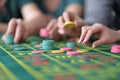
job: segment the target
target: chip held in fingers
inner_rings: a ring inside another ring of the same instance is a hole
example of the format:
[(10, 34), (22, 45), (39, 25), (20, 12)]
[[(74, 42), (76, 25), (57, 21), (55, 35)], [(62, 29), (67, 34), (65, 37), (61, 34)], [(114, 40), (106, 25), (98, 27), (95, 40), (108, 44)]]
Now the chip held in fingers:
[(67, 22), (64, 23), (64, 28), (69, 28), (70, 29), (75, 27), (75, 23), (71, 21)]

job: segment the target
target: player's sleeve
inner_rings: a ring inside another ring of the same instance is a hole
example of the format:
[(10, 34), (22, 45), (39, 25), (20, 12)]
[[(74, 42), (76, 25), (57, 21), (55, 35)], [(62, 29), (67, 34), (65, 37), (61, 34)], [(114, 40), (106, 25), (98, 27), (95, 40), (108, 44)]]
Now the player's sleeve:
[(68, 4), (79, 4), (83, 6), (84, 4), (84, 0), (68, 0)]
[(95, 23), (100, 23), (104, 25), (112, 27), (111, 26), (113, 25), (114, 17), (113, 12), (113, 8), (114, 0), (86, 0), (85, 4), (86, 2), (85, 7), (85, 12), (84, 16), (86, 23), (90, 24), (91, 25)]
[(21, 10), (23, 6), (30, 3), (35, 3), (34, 0), (18, 0), (19, 7)]

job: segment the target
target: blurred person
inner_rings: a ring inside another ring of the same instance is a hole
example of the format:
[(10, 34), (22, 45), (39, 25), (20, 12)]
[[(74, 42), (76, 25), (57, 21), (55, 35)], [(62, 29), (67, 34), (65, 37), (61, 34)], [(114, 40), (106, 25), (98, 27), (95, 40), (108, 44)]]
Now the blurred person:
[(45, 15), (46, 13), (46, 17), (47, 15), (49, 19), (51, 16), (51, 19), (48, 24), (47, 27), (47, 28), (50, 32), (50, 38), (55, 39), (59, 39), (59, 36), (57, 24), (58, 21), (57, 20), (58, 17), (62, 15), (64, 11), (68, 11), (72, 12), (77, 15), (82, 17), (83, 12), (84, 0), (35, 0), (38, 5), (40, 9), (40, 11), (42, 11)]
[(27, 38), (27, 36), (34, 34), (38, 34), (39, 32), (39, 30), (40, 26), (44, 26), (46, 25), (48, 20), (47, 19), (43, 13), (39, 11), (39, 9), (36, 4), (35, 4), (33, 0), (21, 0), (23, 1), (19, 0), (0, 0), (0, 33), (4, 34), (2, 38), (4, 42), (5, 40), (6, 35), (10, 34), (14, 36), (14, 43), (17, 43), (26, 38)]

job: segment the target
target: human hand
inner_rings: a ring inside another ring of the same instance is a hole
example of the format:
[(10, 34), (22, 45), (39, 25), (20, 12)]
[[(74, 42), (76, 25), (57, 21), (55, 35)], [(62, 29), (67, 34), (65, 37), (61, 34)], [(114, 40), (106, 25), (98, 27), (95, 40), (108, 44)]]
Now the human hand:
[(20, 19), (11, 19), (9, 23), (8, 22), (8, 26), (7, 30), (3, 36), (2, 35), (2, 40), (5, 41), (6, 35), (13, 35), (14, 37), (14, 43), (18, 43), (28, 37), (29, 33), (29, 30), (27, 30), (22, 20)]
[(86, 26), (82, 27), (81, 35), (79, 40), (78, 43), (86, 44), (88, 42), (92, 36), (97, 36), (95, 37), (100, 38), (94, 42), (93, 41), (92, 47), (95, 48), (95, 47), (100, 45), (103, 44), (108, 44), (113, 43), (119, 40), (120, 40), (120, 36), (119, 38), (120, 34), (120, 32), (116, 31), (113, 30), (108, 28), (105, 26), (101, 24), (95, 23), (97, 24), (95, 24), (91, 26)]
[(58, 32), (57, 21), (56, 19), (52, 19), (48, 24), (46, 28), (49, 30), (49, 36), (51, 39), (58, 40), (62, 38), (62, 34), (61, 36)]
[[(66, 35), (66, 34), (71, 36), (75, 36), (75, 37), (80, 35), (80, 32), (81, 26), (85, 25), (84, 21), (77, 15), (71, 12), (64, 12), (63, 15), (58, 18), (58, 22), (59, 32), (61, 34)], [(74, 22), (75, 25), (74, 28), (70, 29), (69, 28), (65, 28), (64, 23), (68, 22), (72, 22), (70, 21)]]

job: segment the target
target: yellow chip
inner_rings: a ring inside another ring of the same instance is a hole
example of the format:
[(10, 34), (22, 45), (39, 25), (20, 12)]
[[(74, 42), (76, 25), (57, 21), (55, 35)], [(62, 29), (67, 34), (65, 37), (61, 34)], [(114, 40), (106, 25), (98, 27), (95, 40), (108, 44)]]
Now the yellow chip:
[(54, 54), (64, 53), (64, 51), (62, 50), (52, 50), (51, 53)]
[(64, 24), (64, 28), (74, 28), (75, 26), (74, 22), (65, 22)]
[(81, 50), (77, 50), (77, 52), (84, 53), (89, 52), (89, 50), (83, 49), (79, 49)]

